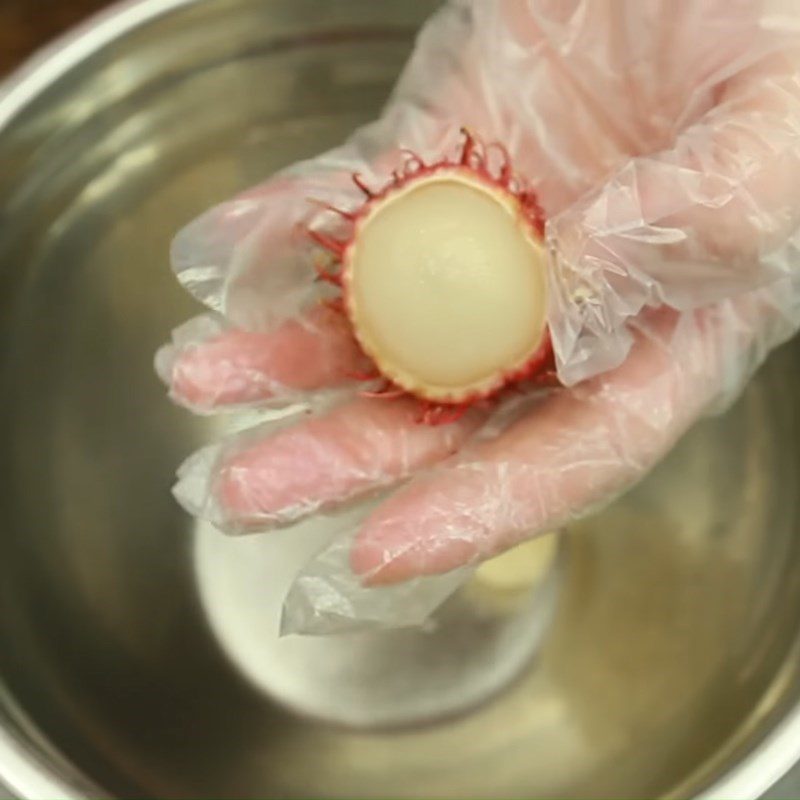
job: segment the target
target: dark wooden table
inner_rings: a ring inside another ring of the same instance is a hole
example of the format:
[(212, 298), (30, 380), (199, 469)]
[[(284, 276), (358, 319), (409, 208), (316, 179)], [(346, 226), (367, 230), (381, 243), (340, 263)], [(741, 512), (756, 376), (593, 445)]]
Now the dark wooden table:
[(0, 0), (0, 75), (6, 74), (38, 47), (48, 42), (64, 30), (105, 6), (110, 5), (110, 0)]

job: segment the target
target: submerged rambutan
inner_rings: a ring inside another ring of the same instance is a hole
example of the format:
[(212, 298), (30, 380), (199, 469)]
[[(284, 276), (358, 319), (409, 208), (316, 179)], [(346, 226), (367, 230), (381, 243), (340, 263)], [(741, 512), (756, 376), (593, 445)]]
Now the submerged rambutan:
[[(501, 145), (484, 145), (467, 131), (456, 159), (427, 164), (411, 152), (387, 185), (374, 192), (356, 174), (352, 178), (365, 195), (364, 204), (352, 213), (334, 209), (347, 223), (350, 236), (342, 239), (311, 230), (312, 239), (329, 253), (326, 264), (317, 268), (321, 278), (341, 288), (341, 302), (334, 303), (348, 316), (356, 339), (375, 365), (375, 373), (362, 377), (383, 379), (377, 396), (413, 395), (421, 401), (422, 420), (434, 425), (456, 419), (473, 404), (496, 397), (511, 385), (552, 374), (552, 353), (546, 319), (547, 281), (543, 243), (544, 215), (535, 197), (513, 174), (508, 154)], [(492, 169), (489, 156), (496, 150), (500, 164)]]

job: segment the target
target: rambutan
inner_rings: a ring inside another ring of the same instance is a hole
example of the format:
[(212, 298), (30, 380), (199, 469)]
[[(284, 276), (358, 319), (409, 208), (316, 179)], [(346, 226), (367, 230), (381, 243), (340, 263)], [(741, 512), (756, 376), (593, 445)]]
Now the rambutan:
[[(372, 396), (393, 397), (406, 394), (420, 399), (422, 421), (437, 425), (459, 418), (471, 405), (494, 398), (508, 388), (528, 380), (550, 380), (553, 375), (552, 351), (546, 318), (547, 302), (546, 258), (543, 244), (544, 214), (535, 196), (513, 173), (508, 153), (499, 143), (486, 146), (464, 129), (464, 139), (456, 158), (426, 165), (417, 155), (406, 151), (404, 164), (380, 190), (372, 191), (357, 174), (352, 177), (366, 199), (354, 212), (328, 207), (344, 220), (350, 235), (343, 239), (312, 229), (308, 235), (328, 253), (323, 264), (318, 264), (319, 277), (342, 289), (333, 304), (347, 315), (358, 343), (374, 364), (375, 372), (359, 377), (383, 381)], [(491, 152), (498, 154), (499, 165), (491, 167)]]

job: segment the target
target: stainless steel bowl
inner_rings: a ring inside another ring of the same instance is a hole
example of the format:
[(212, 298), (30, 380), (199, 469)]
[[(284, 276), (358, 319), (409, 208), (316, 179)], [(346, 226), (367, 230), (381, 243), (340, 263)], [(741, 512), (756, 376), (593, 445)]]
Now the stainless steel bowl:
[[(292, 161), (328, 147), (378, 111), (431, 4), (404, 0), (148, 0), (121, 5), (60, 42), (13, 78), (0, 97), (0, 367), (2, 371), (0, 484), (0, 779), (22, 797), (499, 797), (756, 797), (774, 783), (800, 756), (800, 525), (796, 489), (800, 472), (798, 344), (776, 353), (733, 410), (698, 426), (646, 483), (604, 512), (570, 529), (550, 630), (518, 676), (468, 712), (397, 729), (338, 726), (290, 710), (252, 672), (272, 663), (255, 644), (274, 641), (268, 622), (260, 629), (258, 584), (276, 579), (275, 574), (242, 576), (250, 554), (289, 540), (231, 540), (194, 528), (168, 495), (173, 471), (183, 456), (214, 434), (213, 422), (193, 419), (168, 404), (152, 370), (152, 354), (174, 325), (197, 310), (171, 278), (166, 257), (170, 235), (197, 212)], [(374, 646), (362, 658), (391, 664)], [(314, 662), (325, 664), (328, 645), (321, 643)]]

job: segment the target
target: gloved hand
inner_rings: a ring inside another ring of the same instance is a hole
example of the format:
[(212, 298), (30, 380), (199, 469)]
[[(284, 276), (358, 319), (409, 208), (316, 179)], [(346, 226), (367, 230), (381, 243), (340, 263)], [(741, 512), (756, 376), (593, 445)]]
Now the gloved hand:
[[(175, 239), (172, 262), (183, 285), (218, 313), (182, 327), (156, 360), (174, 400), (198, 412), (306, 401), (314, 413), (257, 427), (193, 456), (181, 469), (175, 494), (187, 509), (232, 532), (261, 531), (403, 484), (338, 535), (297, 580), (287, 608), (287, 628), (326, 631), (370, 621), (388, 625), (420, 620), (458, 583), (463, 569), (436, 581), (419, 580), (480, 561), (605, 502), (643, 476), (701, 414), (725, 407), (769, 351), (800, 327), (800, 14), (785, 3), (719, 0), (675, 4), (664, 0), (515, 0), (491, 2), (451, 2), (429, 21), (381, 119), (355, 133), (342, 147), (292, 168), (190, 223)], [(370, 186), (383, 186), (407, 147), (429, 161), (454, 153), (462, 125), (508, 147), (516, 172), (532, 185), (547, 216), (550, 328), (562, 389), (506, 401), (492, 412), (476, 408), (455, 424), (432, 427), (418, 424), (412, 401), (360, 399), (361, 384), (350, 377), (366, 367), (344, 319), (322, 306), (301, 224), (323, 229), (332, 221), (311, 199), (353, 209), (362, 199), (349, 177), (357, 171)]]

